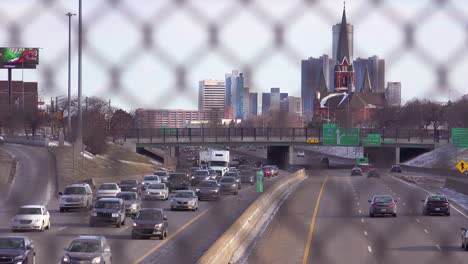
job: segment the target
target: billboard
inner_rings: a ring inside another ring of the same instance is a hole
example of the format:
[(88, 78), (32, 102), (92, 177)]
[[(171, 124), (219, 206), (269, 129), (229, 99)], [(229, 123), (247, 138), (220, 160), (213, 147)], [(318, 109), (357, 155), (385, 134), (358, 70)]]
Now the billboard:
[(35, 68), (39, 63), (39, 48), (0, 48), (0, 68)]

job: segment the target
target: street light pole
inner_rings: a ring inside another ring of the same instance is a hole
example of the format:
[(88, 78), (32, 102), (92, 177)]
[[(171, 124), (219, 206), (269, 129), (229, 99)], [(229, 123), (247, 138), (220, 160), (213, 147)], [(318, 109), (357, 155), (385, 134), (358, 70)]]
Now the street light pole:
[(82, 108), (81, 104), (82, 98), (82, 0), (79, 0), (78, 24), (78, 117), (77, 138), (78, 142), (80, 146), (81, 148), (82, 146)]
[(77, 15), (70, 12), (69, 12), (65, 15), (68, 16), (69, 23), (68, 42), (68, 104), (67, 108), (68, 112), (67, 121), (67, 134), (68, 140), (70, 140), (71, 130), (71, 17)]

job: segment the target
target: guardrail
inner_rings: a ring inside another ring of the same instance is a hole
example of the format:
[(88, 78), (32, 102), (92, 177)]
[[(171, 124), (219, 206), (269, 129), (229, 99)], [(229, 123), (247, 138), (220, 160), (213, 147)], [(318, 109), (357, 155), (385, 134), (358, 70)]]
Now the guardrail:
[[(139, 143), (152, 143), (195, 142), (237, 142), (242, 141), (263, 142), (267, 141), (292, 142), (305, 142), (311, 139), (316, 139), (318, 143), (322, 142), (323, 138), (322, 128), (258, 128), (236, 127), (230, 127), (228, 128), (156, 128), (132, 129), (128, 130), (125, 136), (125, 140), (130, 139), (135, 139)], [(449, 143), (451, 140), (450, 130), (425, 130), (398, 128), (390, 129), (360, 129), (359, 136), (361, 139), (369, 134), (380, 134), (382, 139), (382, 144), (403, 143), (440, 143), (444, 142)]]

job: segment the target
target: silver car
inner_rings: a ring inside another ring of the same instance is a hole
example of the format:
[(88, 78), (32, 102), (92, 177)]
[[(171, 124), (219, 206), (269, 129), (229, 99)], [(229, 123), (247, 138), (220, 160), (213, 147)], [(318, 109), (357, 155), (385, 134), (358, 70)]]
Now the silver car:
[(182, 209), (196, 211), (194, 210), (198, 210), (198, 198), (193, 190), (178, 190), (177, 192), (176, 190), (174, 197), (173, 195), (170, 203), (171, 209), (171, 210)]
[(60, 264), (77, 263), (83, 263), (100, 264), (102, 263), (111, 264), (112, 260), (111, 248), (105, 237), (101, 236), (80, 236), (72, 241), (69, 246), (65, 250), (64, 255), (61, 260)]
[(375, 195), (372, 199), (367, 201), (370, 203), (369, 210), (369, 217), (373, 217), (377, 215), (391, 215), (394, 217), (398, 216), (397, 215), (397, 210), (396, 201), (392, 196), (388, 195)]
[(121, 190), (117, 183), (102, 183), (96, 193), (96, 195), (97, 199), (104, 198), (113, 198), (117, 196), (117, 194), (121, 192)]
[(127, 215), (129, 215), (133, 217), (137, 215), (141, 208), (141, 201), (139, 196), (138, 193), (134, 192), (121, 192), (115, 197), (122, 199), (124, 203), (126, 214)]

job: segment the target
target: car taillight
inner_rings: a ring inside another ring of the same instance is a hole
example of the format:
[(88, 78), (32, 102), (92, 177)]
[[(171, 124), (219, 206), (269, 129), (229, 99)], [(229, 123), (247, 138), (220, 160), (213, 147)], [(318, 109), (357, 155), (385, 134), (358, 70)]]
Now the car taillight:
[(388, 205), (391, 207), (395, 207), (395, 203), (393, 202)]
[(377, 206), (379, 206), (375, 203), (370, 204), (375, 207)]
[(445, 206), (449, 206), (449, 203), (447, 202), (441, 203)]

